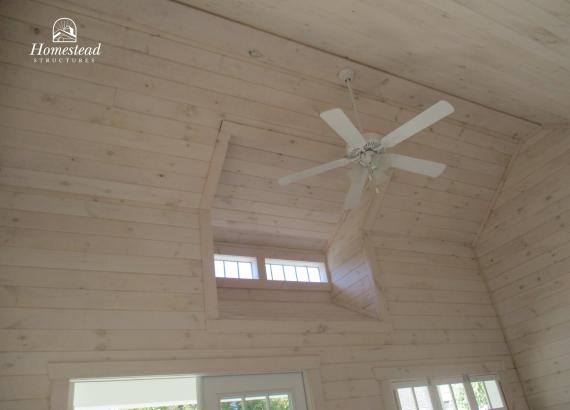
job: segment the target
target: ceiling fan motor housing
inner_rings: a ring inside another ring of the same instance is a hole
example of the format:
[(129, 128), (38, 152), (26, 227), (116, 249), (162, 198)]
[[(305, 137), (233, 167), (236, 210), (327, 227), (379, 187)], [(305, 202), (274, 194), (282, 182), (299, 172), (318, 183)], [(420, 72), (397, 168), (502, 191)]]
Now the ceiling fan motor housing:
[(383, 153), (384, 155), (385, 150), (380, 141), (376, 140), (372, 140), (367, 142), (363, 146), (356, 148), (352, 149), (347, 156), (347, 158), (352, 159), (357, 159), (360, 165), (364, 167), (369, 168), (372, 170), (378, 168), (379, 158)]

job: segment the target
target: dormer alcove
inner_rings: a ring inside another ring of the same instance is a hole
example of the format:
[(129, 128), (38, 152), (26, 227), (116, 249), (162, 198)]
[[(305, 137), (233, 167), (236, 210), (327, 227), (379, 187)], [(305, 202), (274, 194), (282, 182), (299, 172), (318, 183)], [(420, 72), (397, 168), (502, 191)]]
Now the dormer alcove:
[[(324, 155), (326, 160), (343, 155), (345, 147), (327, 130), (313, 134), (296, 135), (285, 131), (271, 130), (224, 121), (219, 134), (207, 183), (205, 204), (210, 204), (210, 208), (204, 210), (203, 224), (208, 224), (211, 260), (205, 265), (211, 281), (209, 294), (216, 307), (215, 316), (220, 319), (301, 320), (322, 321), (377, 321), (385, 318), (385, 310), (382, 306), (380, 291), (376, 288), (375, 267), (366, 250), (362, 226), (376, 196), (367, 191), (361, 207), (350, 212), (343, 210), (343, 201), (348, 185), (345, 168), (306, 180), (306, 184), (278, 185), (277, 180), (280, 176), (317, 164), (312, 158)], [(230, 279), (216, 272), (215, 255), (224, 255), (230, 264)], [(321, 264), (321, 277), (316, 283), (315, 278), (303, 277), (304, 264)], [(296, 264), (297, 274), (271, 275), (269, 260), (277, 260), (277, 269), (294, 272)], [(246, 277), (240, 279), (237, 270), (238, 263), (247, 268)]]

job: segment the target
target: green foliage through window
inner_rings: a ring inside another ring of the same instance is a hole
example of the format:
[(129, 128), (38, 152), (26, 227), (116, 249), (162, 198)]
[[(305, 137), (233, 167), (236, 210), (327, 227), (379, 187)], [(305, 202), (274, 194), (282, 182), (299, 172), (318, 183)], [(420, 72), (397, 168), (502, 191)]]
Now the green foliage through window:
[(197, 410), (197, 404), (183, 404), (185, 405), (164, 406), (155, 406), (149, 407), (137, 408), (127, 409), (130, 410)]

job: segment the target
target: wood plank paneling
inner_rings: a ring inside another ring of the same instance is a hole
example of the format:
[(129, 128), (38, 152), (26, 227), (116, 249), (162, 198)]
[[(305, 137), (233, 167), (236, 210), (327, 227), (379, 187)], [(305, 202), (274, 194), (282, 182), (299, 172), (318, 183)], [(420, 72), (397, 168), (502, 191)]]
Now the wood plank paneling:
[(570, 401), (568, 396), (570, 365), (570, 330), (568, 318), (570, 289), (569, 285), (570, 235), (568, 215), (570, 208), (568, 185), (570, 174), (567, 158), (570, 153), (569, 128), (546, 129), (523, 147), (506, 181), (480, 239), (477, 248), (482, 269), (485, 274), (519, 372), (529, 403), (533, 409), (552, 409), (569, 407)]
[[(358, 3), (348, 0), (341, 0), (332, 5), (326, 1), (313, 1), (309, 3), (299, 0), (276, 4), (269, 0), (245, 0), (235, 4), (202, 0), (184, 0), (184, 2), (237, 21), (340, 55), (345, 56), (404, 78), (510, 113), (542, 123), (559, 123), (569, 120), (568, 90), (570, 85), (564, 67), (568, 65), (570, 32), (568, 28), (568, 4), (563, 1), (526, 1), (508, 0), (501, 2), (473, 2), (465, 0), (440, 0), (432, 2), (413, 0), (404, 3), (394, 0)], [(362, 88), (372, 94), (385, 97), (393, 89), (403, 89), (401, 81), (388, 81), (372, 88), (363, 78), (360, 83)], [(271, 49), (262, 49), (265, 59), (276, 58)], [(537, 91), (531, 91), (527, 84), (536, 84)], [(419, 104), (424, 102), (415, 94), (414, 103)], [(449, 37), (450, 31), (457, 35)]]
[[(47, 408), (50, 394), (46, 363), (57, 361), (103, 361), (313, 354), (321, 356), (326, 408), (383, 408), (379, 376), (401, 365), (434, 366), (458, 362), (483, 363), (499, 361), (509, 374), (511, 363), (472, 254), (464, 244), (471, 242), (519, 137), (533, 125), (459, 100), (457, 117), (431, 127), (398, 149), (449, 163), (449, 171), (437, 180), (397, 172), (379, 216), (369, 227), (373, 259), (382, 270), (383, 301), (392, 311), (392, 325), (361, 314), (374, 305), (366, 282), (372, 274), (356, 267), (338, 278), (345, 291), (332, 294), (219, 288), (221, 310), (234, 319), (208, 320), (212, 283), (204, 280), (204, 267), (208, 266), (210, 211), (213, 215), (213, 236), (232, 243), (243, 242), (318, 250), (327, 248), (340, 220), (346, 185), (341, 171), (288, 187), (277, 187), (276, 177), (343, 155), (342, 141), (317, 117), (319, 111), (336, 106), (349, 112), (350, 102), (333, 74), (347, 61), (171, 2), (139, 2), (30, 1), (2, 1), (0, 55), (0, 161), (0, 236), (2, 244), (0, 271), (0, 407), (8, 409)], [(77, 20), (81, 43), (102, 42), (102, 56), (94, 65), (34, 64), (27, 54), (31, 42), (50, 41), (52, 21), (64, 14)], [(391, 103), (363, 94), (358, 98), (365, 128), (387, 133), (416, 113), (427, 102), (442, 96), (402, 82), (401, 89), (389, 85)], [(232, 134), (211, 210), (199, 209), (220, 123), (226, 121), (240, 124), (241, 130)], [(369, 68), (357, 66), (369, 83), (381, 84), (387, 76)], [(506, 383), (508, 398), (524, 409), (514, 380)], [(413, 87), (422, 101), (412, 109), (401, 103)], [(363, 301), (356, 312), (339, 306), (342, 299)], [(338, 258), (350, 257), (351, 248), (346, 245)], [(256, 59), (253, 48), (268, 54)]]

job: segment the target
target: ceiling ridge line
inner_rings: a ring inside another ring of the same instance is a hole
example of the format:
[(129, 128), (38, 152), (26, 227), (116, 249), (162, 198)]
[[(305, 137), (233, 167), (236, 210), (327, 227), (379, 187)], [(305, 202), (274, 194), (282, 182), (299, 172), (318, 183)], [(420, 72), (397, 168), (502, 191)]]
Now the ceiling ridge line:
[[(343, 60), (349, 63), (354, 63), (383, 74), (389, 75), (396, 78), (430, 90), (439, 93), (449, 96), (470, 104), (475, 105), (494, 112), (537, 126), (542, 126), (543, 124), (502, 110), (488, 106), (482, 103), (477, 102), (467, 98), (459, 96), (402, 76), (372, 65), (351, 58), (347, 56), (343, 56), (325, 49), (318, 47), (296, 40), (287, 37), (243, 22), (238, 21), (187, 3), (181, 0), (167, 0), (173, 3), (186, 7), (191, 8), (210, 15), (272, 36), (296, 44), (330, 55)], [(405, 105), (405, 103), (388, 99), (385, 100), (397, 105)], [(358, 90), (376, 101), (377, 97), (371, 96), (364, 91)], [(407, 109), (417, 110), (417, 108), (406, 106)], [(294, 72), (293, 70), (288, 70)]]

